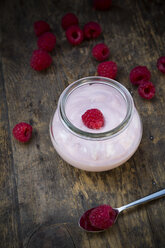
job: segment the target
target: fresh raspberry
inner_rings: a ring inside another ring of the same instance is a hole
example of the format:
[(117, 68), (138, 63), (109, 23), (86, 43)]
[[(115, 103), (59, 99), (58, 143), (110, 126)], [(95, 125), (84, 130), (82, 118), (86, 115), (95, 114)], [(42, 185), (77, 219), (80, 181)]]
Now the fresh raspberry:
[(97, 109), (90, 109), (86, 111), (82, 116), (82, 120), (85, 126), (86, 126), (91, 129), (100, 129), (104, 124), (104, 119), (103, 115), (101, 111)]
[(107, 77), (113, 79), (116, 77), (117, 71), (117, 66), (115, 62), (111, 61), (105, 61), (107, 62), (103, 62), (98, 65), (97, 70), (99, 76)]
[(165, 73), (165, 56), (160, 57), (157, 61), (157, 66), (158, 70), (162, 72), (163, 73)]
[(32, 126), (26, 123), (22, 122), (21, 122), (17, 124), (16, 124), (14, 128), (13, 129), (13, 135), (15, 138), (15, 139), (19, 140), (19, 141), (24, 143), (29, 141), (32, 135)]
[(76, 15), (72, 13), (68, 13), (62, 17), (61, 24), (63, 29), (66, 30), (67, 30), (67, 28), (73, 25), (78, 25), (79, 21)]
[(154, 84), (148, 81), (141, 81), (141, 82), (138, 88), (138, 92), (140, 96), (146, 99), (150, 99), (154, 97), (155, 93), (155, 86), (153, 85)]
[(98, 10), (107, 10), (111, 7), (112, 1), (113, 0), (93, 0), (93, 7)]
[(38, 38), (37, 45), (38, 43), (38, 48), (40, 48), (41, 49), (49, 52), (52, 51), (55, 46), (56, 42), (56, 36), (53, 34), (49, 32), (47, 32), (43, 34)]
[(44, 33), (49, 31), (50, 29), (50, 27), (48, 23), (44, 21), (40, 20), (41, 21), (36, 21), (34, 24), (34, 29), (36, 36), (39, 36)]
[(89, 219), (92, 226), (102, 229), (106, 229), (113, 225), (115, 221), (116, 215), (117, 214), (116, 212), (111, 206), (107, 205), (101, 205), (101, 206), (94, 208), (91, 212), (89, 216)]
[(83, 31), (76, 25), (72, 25), (74, 26), (71, 26), (67, 29), (65, 35), (66, 33), (66, 37), (70, 44), (71, 43), (73, 45), (79, 45), (83, 40), (84, 36), (83, 35)]
[(130, 75), (130, 79), (131, 83), (135, 85), (139, 85), (142, 80), (148, 81), (149, 79), (150, 81), (151, 75), (151, 74), (147, 67), (145, 66), (137, 66), (131, 70)]
[(89, 216), (91, 212), (94, 208), (90, 209), (84, 213), (82, 217), (80, 219), (80, 226), (86, 230), (89, 231), (101, 231), (102, 229), (97, 228), (91, 225), (89, 218)]
[(45, 51), (38, 49), (39, 50), (34, 50), (31, 58), (31, 63), (30, 61), (31, 67), (35, 70), (40, 71), (45, 69), (49, 67), (51, 65), (52, 61), (52, 59), (50, 55)]
[(104, 43), (100, 43), (100, 44), (95, 45), (92, 50), (92, 54), (95, 59), (99, 61), (103, 61), (107, 59), (108, 59), (110, 53), (109, 49)]
[(95, 22), (90, 22), (86, 24), (85, 25), (83, 30), (84, 32), (84, 37), (87, 39), (94, 39), (96, 38), (101, 34), (102, 30), (99, 24)]

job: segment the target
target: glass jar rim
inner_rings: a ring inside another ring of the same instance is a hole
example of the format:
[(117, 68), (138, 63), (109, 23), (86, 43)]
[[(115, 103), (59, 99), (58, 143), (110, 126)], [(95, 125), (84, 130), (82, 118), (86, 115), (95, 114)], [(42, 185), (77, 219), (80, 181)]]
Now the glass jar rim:
[[(67, 129), (75, 135), (85, 139), (100, 140), (108, 139), (118, 135), (119, 134), (127, 127), (131, 119), (132, 115), (133, 107), (134, 105), (132, 97), (129, 92), (123, 85), (116, 81), (112, 79), (104, 77), (96, 76), (88, 76), (90, 77), (85, 77), (78, 80), (70, 84), (62, 93), (59, 99), (58, 103), (60, 119)], [(101, 84), (110, 86), (114, 88), (123, 96), (126, 103), (127, 109), (126, 114), (123, 120), (119, 125), (112, 129), (105, 132), (96, 132), (98, 133), (88, 132), (80, 129), (73, 125), (71, 121), (68, 118), (65, 111), (65, 106), (67, 99), (72, 92), (76, 89), (84, 85), (88, 85), (88, 84), (92, 85), (93, 84)]]

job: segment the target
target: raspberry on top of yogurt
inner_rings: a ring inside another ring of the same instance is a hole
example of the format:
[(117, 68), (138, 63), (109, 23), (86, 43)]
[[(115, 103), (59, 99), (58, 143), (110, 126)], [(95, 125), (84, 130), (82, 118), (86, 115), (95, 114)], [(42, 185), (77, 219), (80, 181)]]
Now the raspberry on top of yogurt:
[(91, 129), (100, 129), (103, 125), (104, 127), (104, 117), (101, 111), (95, 108), (94, 109), (90, 109), (85, 112), (82, 116), (82, 120), (85, 126), (86, 126)]

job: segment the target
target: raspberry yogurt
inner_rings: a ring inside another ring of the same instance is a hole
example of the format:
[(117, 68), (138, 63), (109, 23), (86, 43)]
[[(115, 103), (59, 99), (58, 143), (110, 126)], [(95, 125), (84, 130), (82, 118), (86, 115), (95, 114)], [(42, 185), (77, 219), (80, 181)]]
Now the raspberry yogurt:
[[(89, 77), (83, 78), (71, 84), (64, 90), (59, 99), (58, 106), (50, 123), (50, 135), (54, 147), (61, 157), (70, 164), (77, 168), (89, 171), (104, 171), (112, 169), (124, 163), (133, 155), (140, 143), (142, 135), (142, 124), (138, 113), (134, 105), (132, 97), (126, 88), (115, 80), (103, 77)], [(89, 109), (99, 109), (102, 113), (104, 117), (104, 125), (99, 129), (90, 129), (82, 122), (82, 115)]]

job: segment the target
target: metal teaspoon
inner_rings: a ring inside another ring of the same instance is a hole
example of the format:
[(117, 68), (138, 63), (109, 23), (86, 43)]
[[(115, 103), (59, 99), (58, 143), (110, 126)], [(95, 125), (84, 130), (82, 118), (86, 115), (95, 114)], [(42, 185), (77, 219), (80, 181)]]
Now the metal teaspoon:
[[(113, 209), (116, 213), (115, 219), (114, 219), (113, 223), (114, 225), (119, 215), (122, 211), (132, 207), (140, 205), (148, 202), (161, 197), (165, 196), (165, 189), (159, 191), (142, 198), (126, 205), (122, 206), (118, 208), (113, 208)], [(88, 232), (92, 232), (94, 233), (101, 232), (107, 230), (110, 226), (109, 227), (105, 229), (101, 229), (91, 225), (89, 218), (89, 216), (92, 210), (96, 209), (94, 208), (87, 210), (81, 217), (79, 220), (79, 227)]]

